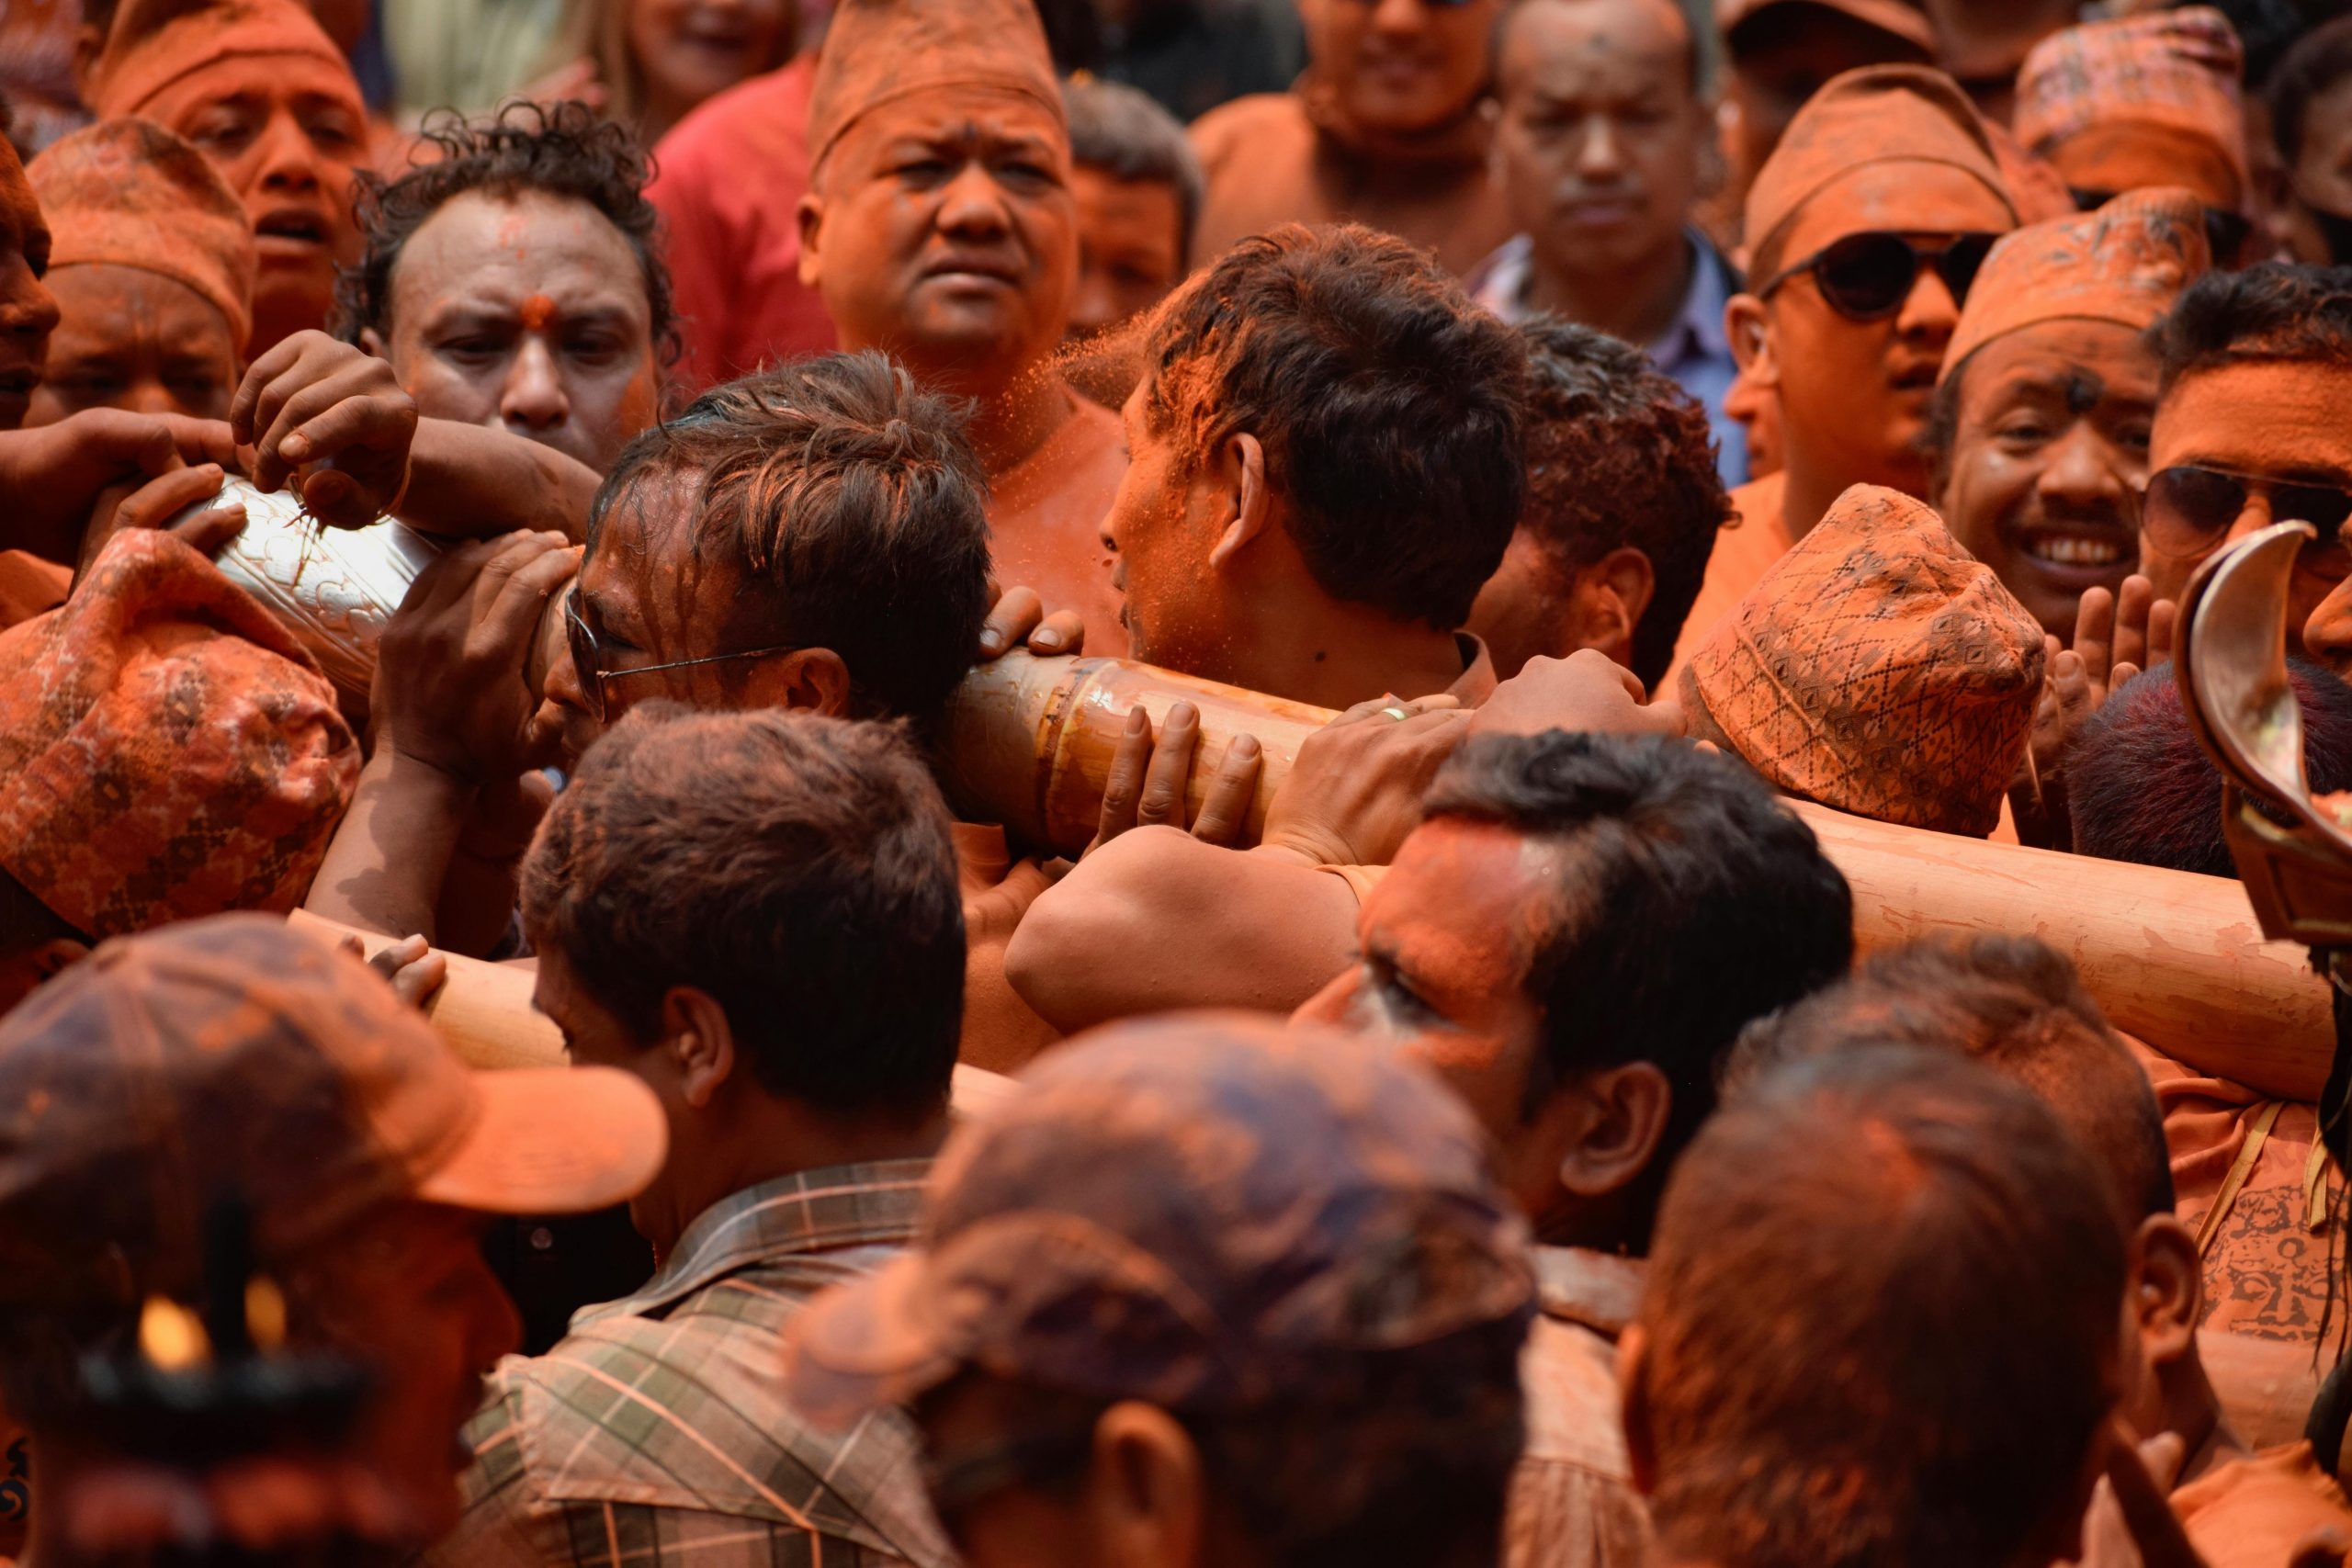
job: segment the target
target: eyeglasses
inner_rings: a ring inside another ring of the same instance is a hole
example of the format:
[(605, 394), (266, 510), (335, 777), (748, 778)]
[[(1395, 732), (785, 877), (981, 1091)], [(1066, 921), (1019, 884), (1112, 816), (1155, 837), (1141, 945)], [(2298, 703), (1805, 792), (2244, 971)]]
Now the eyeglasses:
[[(2208, 206), (2203, 208), (2203, 225), (2213, 261), (2218, 265), (2226, 265), (2240, 255), (2252, 231), (2252, 220), (2238, 211)], [(2120, 193), (2070, 186), (2070, 194), (2079, 212), (2093, 212), (2114, 199)]]
[(2352, 494), (2335, 487), (2279, 480), (2188, 464), (2163, 469), (2149, 479), (2142, 508), (2142, 529), (2151, 550), (2175, 559), (2199, 559), (2224, 540), (2254, 495), (2266, 496), (2273, 522), (2303, 521), (2317, 529), (2317, 537), (2302, 545), (2297, 569), (2332, 581), (2352, 576), (2352, 555), (2341, 535), (2346, 519), (2352, 514)]
[(609, 671), (605, 666), (610, 650), (582, 615), (576, 591), (566, 593), (563, 607), (568, 648), (589, 714), (601, 724), (607, 715), (605, 682), (630, 677), (714, 663), (764, 658), (797, 650), (794, 647), (781, 646)]
[(1769, 296), (1798, 275), (1810, 272), (1823, 299), (1843, 316), (1857, 321), (1877, 321), (1897, 314), (1909, 296), (1922, 267), (1934, 266), (1957, 305), (1963, 302), (1997, 234), (1972, 232), (1958, 234), (1940, 245), (1925, 245), (1895, 231), (1864, 231), (1847, 236), (1779, 273), (1756, 291), (1760, 299)]

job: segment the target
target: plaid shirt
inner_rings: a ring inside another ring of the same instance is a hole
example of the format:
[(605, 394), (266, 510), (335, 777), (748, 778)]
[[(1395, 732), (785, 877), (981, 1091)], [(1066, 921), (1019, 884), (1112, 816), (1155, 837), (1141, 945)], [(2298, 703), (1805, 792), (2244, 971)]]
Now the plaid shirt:
[(902, 1563), (951, 1568), (955, 1559), (929, 1509), (916, 1466), (917, 1438), (908, 1420), (888, 1411), (838, 1435), (809, 1430), (785, 1401), (781, 1338), (787, 1321), (821, 1288), (874, 1269), (911, 1240), (929, 1161), (905, 1159), (806, 1172), (737, 1192), (698, 1216), (654, 1278), (634, 1297), (582, 1310), (566, 1337), (543, 1358), (508, 1357), (491, 1378), (491, 1399), (466, 1432), (475, 1461), (462, 1482), (467, 1508), (458, 1529), (422, 1561), (452, 1568), (530, 1564), (703, 1568), (855, 1568)]

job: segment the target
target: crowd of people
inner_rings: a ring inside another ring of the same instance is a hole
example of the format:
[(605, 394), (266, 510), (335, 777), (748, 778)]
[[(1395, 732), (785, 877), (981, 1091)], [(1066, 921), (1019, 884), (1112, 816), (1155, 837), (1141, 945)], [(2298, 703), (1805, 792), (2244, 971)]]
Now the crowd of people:
[(2196, 1008), (2197, 954), (2155, 933), (2095, 964), (2068, 909), (2206, 911), (2216, 952), (2251, 943), (2215, 769), (2171, 662), (2193, 575), (2235, 540), (2305, 524), (2281, 614), (2312, 790), (2352, 789), (2352, 24), (2330, 0), (1301, 0), (1279, 16), (1238, 0), (39, 0), (0, 24), (0, 1558), (37, 1568), (176, 1563), (1641, 1568), (2309, 1568), (2352, 1559), (2344, 1108), (2286, 1041), (2329, 1000), (2292, 967)]

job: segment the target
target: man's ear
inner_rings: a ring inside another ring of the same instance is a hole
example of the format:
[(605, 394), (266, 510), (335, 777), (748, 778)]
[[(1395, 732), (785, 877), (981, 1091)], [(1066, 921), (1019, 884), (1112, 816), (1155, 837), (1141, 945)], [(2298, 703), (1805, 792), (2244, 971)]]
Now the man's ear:
[(695, 987), (672, 987), (664, 995), (662, 1010), (662, 1049), (670, 1055), (676, 1068), (680, 1092), (687, 1104), (698, 1110), (707, 1108), (735, 1069), (735, 1057), (731, 1029), (723, 1008), (707, 993)]
[(799, 241), (799, 252), (797, 264), (797, 280), (805, 287), (814, 288), (820, 282), (820, 246), (824, 209), (822, 200), (812, 188), (801, 197), (796, 208), (796, 219)]
[(1208, 1489), (1199, 1452), (1182, 1425), (1159, 1406), (1129, 1400), (1110, 1406), (1096, 1422), (1088, 1499), (1090, 1520), (1102, 1561), (1143, 1568), (1183, 1568), (1204, 1559)]
[(1212, 470), (1223, 493), (1229, 498), (1229, 510), (1212, 547), (1208, 563), (1214, 569), (1223, 569), (1265, 530), (1272, 519), (1272, 499), (1267, 484), (1262, 446), (1255, 435), (1240, 432), (1226, 438), (1212, 459)]
[(357, 344), (367, 355), (382, 359), (389, 359), (387, 345), (382, 337), (373, 326), (360, 328)]
[(1581, 1074), (1555, 1099), (1577, 1104), (1575, 1130), (1560, 1155), (1559, 1179), (1562, 1188), (1582, 1199), (1598, 1199), (1625, 1191), (1645, 1173), (1656, 1155), (1672, 1111), (1673, 1089), (1666, 1075), (1654, 1064), (1639, 1061)]
[(2148, 1360), (2159, 1365), (2176, 1361), (2191, 1348), (2201, 1311), (2201, 1263), (2192, 1234), (2173, 1213), (2148, 1215), (2132, 1240), (2132, 1308)]
[(1567, 629), (1576, 649), (1593, 649), (1629, 668), (1634, 634), (1656, 592), (1655, 571), (1645, 553), (1633, 546), (1620, 547), (1577, 572), (1568, 595)]
[(1646, 1394), (1646, 1332), (1639, 1323), (1627, 1325), (1617, 1342), (1615, 1368), (1621, 1400), (1621, 1422), (1627, 1450), (1630, 1479), (1636, 1492), (1647, 1498), (1655, 1494), (1657, 1477), (1655, 1447)]
[(752, 706), (779, 708), (818, 713), (830, 717), (847, 717), (851, 711), (851, 679), (842, 657), (828, 648), (800, 649), (754, 663), (745, 686)]
[(1733, 296), (1725, 305), (1725, 329), (1732, 351), (1741, 371), (1758, 387), (1778, 389), (1777, 350), (1772, 340), (1770, 311), (1763, 301), (1752, 294), (1743, 293)]

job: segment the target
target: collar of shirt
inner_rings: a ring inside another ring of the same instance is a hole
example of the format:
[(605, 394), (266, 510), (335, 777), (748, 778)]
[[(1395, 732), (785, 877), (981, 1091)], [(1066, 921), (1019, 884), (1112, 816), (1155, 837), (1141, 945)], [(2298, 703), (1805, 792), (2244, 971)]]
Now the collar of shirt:
[(921, 1198), (933, 1163), (928, 1159), (904, 1159), (826, 1168), (779, 1178), (736, 1192), (710, 1206), (690, 1224), (676, 1247), (641, 1291), (622, 1300), (586, 1308), (573, 1317), (573, 1327), (608, 1316), (653, 1315), (730, 1272), (775, 1258), (866, 1246), (906, 1246), (915, 1237)]
[[(1694, 264), (1690, 282), (1676, 321), (1645, 350), (1656, 364), (1668, 369), (1687, 357), (1730, 358), (1731, 352), (1724, 317), (1732, 285), (1727, 265), (1703, 232), (1691, 226), (1684, 233)], [(1532, 239), (1522, 232), (1504, 243), (1471, 274), (1465, 284), (1474, 298), (1514, 326), (1533, 314), (1524, 297), (1532, 274)]]

